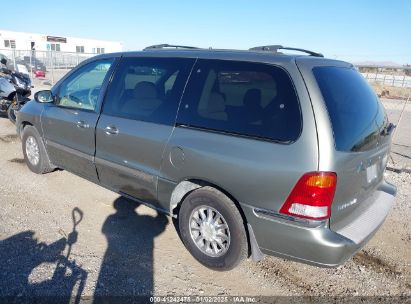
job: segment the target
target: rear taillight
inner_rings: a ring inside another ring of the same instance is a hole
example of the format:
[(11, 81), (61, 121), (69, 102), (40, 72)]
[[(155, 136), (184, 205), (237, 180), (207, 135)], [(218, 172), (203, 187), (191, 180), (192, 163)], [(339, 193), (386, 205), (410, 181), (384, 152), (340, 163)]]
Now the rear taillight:
[(329, 218), (331, 214), (331, 205), (333, 201), (337, 180), (337, 175), (333, 172), (311, 172), (303, 175), (299, 180), (291, 192), (284, 204), (280, 210), (280, 213), (286, 214), (298, 217), (317, 220), (321, 220)]

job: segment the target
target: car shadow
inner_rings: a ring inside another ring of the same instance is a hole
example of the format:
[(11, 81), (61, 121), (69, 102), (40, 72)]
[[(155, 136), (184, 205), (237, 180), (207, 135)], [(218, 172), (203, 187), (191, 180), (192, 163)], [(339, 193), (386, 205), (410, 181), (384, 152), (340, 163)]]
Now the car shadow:
[[(83, 217), (83, 212), (78, 208), (74, 208), (72, 212), (73, 222), (73, 230), (65, 237), (61, 238), (50, 244), (39, 241), (35, 236), (35, 232), (30, 230), (19, 233), (0, 241), (0, 299), (10, 303), (33, 302), (35, 299), (57, 297), (59, 303), (70, 303), (79, 303), (81, 294), (84, 289), (87, 278), (87, 272), (78, 265), (69, 257), (73, 246), (77, 242), (78, 234), (76, 227), (81, 221)], [(43, 267), (36, 269), (40, 265)], [(52, 264), (52, 267), (46, 267)]]
[(136, 296), (150, 296), (153, 292), (153, 260), (154, 238), (161, 234), (168, 224), (168, 218), (163, 214), (159, 213), (154, 216), (138, 213), (139, 204), (120, 196), (113, 203), (115, 211), (112, 215), (108, 216), (103, 225), (102, 232), (107, 240), (107, 248), (103, 257), (95, 287), (94, 294), (84, 294), (84, 290), (89, 273), (80, 266), (71, 255), (71, 250), (79, 237), (76, 227), (82, 219), (83, 213), (78, 207), (73, 210), (73, 231), (65, 237), (61, 238), (50, 244), (40, 242), (35, 236), (35, 232), (30, 230), (24, 231), (0, 241), (0, 299), (4, 299), (8, 302), (34, 302), (40, 299), (46, 300), (57, 299), (59, 303), (80, 303), (84, 297), (97, 303), (101, 303), (132, 300)]
[(117, 211), (108, 217), (103, 225), (102, 232), (107, 237), (107, 249), (102, 262), (98, 279), (96, 285), (94, 296), (96, 302), (107, 297), (130, 296), (143, 295), (147, 296), (153, 294), (153, 259), (154, 239), (163, 232), (168, 224), (168, 218), (163, 214), (158, 212), (156, 216), (138, 214), (137, 208), (141, 205), (123, 197), (120, 197), (114, 201), (114, 207)]

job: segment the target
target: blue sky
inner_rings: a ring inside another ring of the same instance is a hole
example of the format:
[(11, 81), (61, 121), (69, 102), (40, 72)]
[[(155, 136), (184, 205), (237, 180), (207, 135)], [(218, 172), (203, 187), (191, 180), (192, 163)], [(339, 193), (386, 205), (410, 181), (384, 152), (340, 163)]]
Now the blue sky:
[(62, 36), (71, 36), (119, 41), (123, 42), (125, 50), (136, 50), (148, 45), (160, 43), (171, 43), (220, 48), (237, 48), (242, 49), (260, 45), (279, 44), (310, 49), (323, 53), (328, 57), (358, 62), (367, 61), (388, 61), (411, 65), (411, 0), (346, 0), (342, 1), (322, 0), (270, 0), (253, 1), (239, 0), (215, 0), (199, 1), (179, 0), (157, 1), (119, 0), (115, 1), (93, 0), (45, 1), (19, 0), (17, 10), (1, 15), (0, 28), (18, 31), (36, 32)]

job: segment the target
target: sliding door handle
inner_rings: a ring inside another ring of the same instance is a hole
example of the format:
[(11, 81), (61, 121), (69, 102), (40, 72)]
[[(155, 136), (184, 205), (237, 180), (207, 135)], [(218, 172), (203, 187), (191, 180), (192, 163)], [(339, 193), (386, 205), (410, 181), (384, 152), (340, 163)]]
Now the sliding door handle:
[(107, 126), (105, 129), (105, 133), (108, 135), (116, 135), (120, 132), (119, 131), (115, 126)]
[(89, 128), (89, 124), (87, 122), (83, 121), (78, 121), (77, 124), (76, 124), (78, 128)]

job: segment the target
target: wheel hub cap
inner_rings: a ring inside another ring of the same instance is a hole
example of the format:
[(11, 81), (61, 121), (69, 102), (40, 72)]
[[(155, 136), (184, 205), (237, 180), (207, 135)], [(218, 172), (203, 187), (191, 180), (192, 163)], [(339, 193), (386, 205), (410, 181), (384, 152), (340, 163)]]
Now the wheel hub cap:
[(33, 136), (29, 136), (26, 140), (26, 153), (28, 160), (32, 165), (36, 166), (39, 162), (40, 157), (39, 152), (39, 148), (36, 140)]
[(214, 208), (207, 206), (200, 206), (193, 210), (190, 217), (190, 231), (191, 237), (198, 249), (207, 255), (213, 257), (218, 257), (226, 253), (230, 245), (230, 232), (226, 221), (222, 215)]
[(211, 241), (216, 237), (216, 231), (213, 226), (208, 223), (203, 223), (200, 227), (200, 231), (203, 235), (206, 240)]

